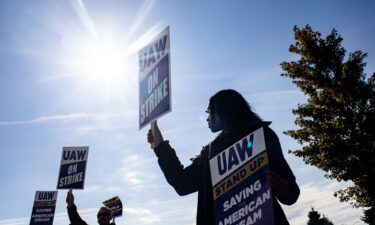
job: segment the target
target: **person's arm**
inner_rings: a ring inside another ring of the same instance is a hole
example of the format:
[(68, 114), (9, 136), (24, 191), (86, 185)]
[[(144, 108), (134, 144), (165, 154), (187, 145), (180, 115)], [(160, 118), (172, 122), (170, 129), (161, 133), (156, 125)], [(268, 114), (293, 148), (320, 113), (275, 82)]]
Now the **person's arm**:
[(300, 190), (296, 182), (295, 176), (290, 168), (283, 155), (280, 143), (278, 138), (276, 134), (268, 127), (264, 129), (265, 131), (266, 146), (269, 157), (270, 166), (270, 170), (267, 177), (271, 186), (272, 190), (274, 194), (280, 202), (286, 205), (290, 205), (294, 204), (297, 200), (300, 194)]
[(164, 141), (156, 122), (151, 123), (151, 129), (148, 133), (148, 141), (153, 149), (155, 153), (158, 158), (158, 162), (161, 169), (168, 183), (173, 186), (177, 193), (182, 196), (192, 193), (198, 190), (199, 181), (202, 174), (201, 169), (202, 165), (202, 161), (200, 157), (196, 158), (191, 165), (185, 168), (180, 162), (174, 150), (170, 145), (168, 141)]
[(71, 225), (87, 225), (87, 223), (83, 220), (82, 220), (77, 211), (77, 208), (75, 204), (74, 203), (74, 196), (71, 191), (70, 189), (69, 191), (66, 199), (67, 205), (67, 209), (69, 218)]
[(160, 144), (154, 149), (155, 153), (158, 158), (158, 163), (168, 183), (173, 186), (177, 193), (181, 196), (189, 194), (194, 192), (198, 190), (199, 181), (202, 174), (201, 170), (202, 162), (201, 156), (194, 159), (191, 165), (185, 168), (180, 162), (174, 150), (170, 145), (168, 141), (165, 141)]

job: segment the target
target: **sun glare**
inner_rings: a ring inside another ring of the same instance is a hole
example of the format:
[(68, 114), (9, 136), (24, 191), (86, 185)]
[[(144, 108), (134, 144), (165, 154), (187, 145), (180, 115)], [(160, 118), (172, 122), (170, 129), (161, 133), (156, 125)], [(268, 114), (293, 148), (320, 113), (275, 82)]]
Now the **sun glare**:
[(96, 41), (84, 41), (80, 47), (78, 47), (72, 57), (72, 61), (74, 62), (76, 72), (77, 72), (83, 76), (91, 82), (103, 82), (107, 84), (113, 83), (117, 82), (123, 71), (124, 63), (124, 58), (120, 48), (116, 48), (114, 44), (110, 42)]
[[(135, 53), (149, 42), (156, 34), (160, 27), (159, 25), (153, 27), (135, 41), (131, 43), (120, 42), (121, 39), (119, 35), (111, 32), (102, 32), (106, 35), (98, 36), (80, 34), (71, 39), (73, 43), (68, 46), (66, 54), (68, 73), (76, 74), (83, 79), (83, 82), (89, 85), (110, 87), (119, 84), (125, 77), (126, 73), (129, 73), (129, 69), (137, 67), (137, 61), (133, 59), (137, 57)], [(136, 73), (137, 71), (133, 69), (132, 72)]]
[(53, 70), (43, 81), (48, 81), (68, 78), (81, 87), (77, 90), (82, 94), (101, 96), (111, 99), (131, 93), (136, 93), (136, 84), (138, 76), (138, 59), (137, 52), (149, 42), (161, 28), (161, 24), (158, 23), (148, 29), (139, 37), (134, 35), (138, 35), (142, 23), (152, 6), (154, 1), (146, 1), (142, 6), (136, 15), (133, 23), (130, 23), (126, 26), (114, 19), (123, 17), (114, 15), (109, 17), (104, 14), (97, 13), (93, 17), (86, 8), (84, 2), (80, 0), (71, 1), (78, 20), (73, 20), (74, 23), (69, 23), (70, 19), (62, 26), (56, 25), (55, 27), (59, 34), (59, 42), (56, 47), (52, 51), (52, 56), (58, 56), (51, 61), (59, 65), (57, 72)]

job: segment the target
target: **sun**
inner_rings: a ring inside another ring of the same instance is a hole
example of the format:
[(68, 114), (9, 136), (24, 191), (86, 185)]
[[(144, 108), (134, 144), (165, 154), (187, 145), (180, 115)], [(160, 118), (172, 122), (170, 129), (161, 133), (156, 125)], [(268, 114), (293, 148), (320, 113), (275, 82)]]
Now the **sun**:
[(133, 96), (138, 91), (136, 90), (138, 79), (138, 56), (137, 52), (149, 42), (157, 33), (162, 25), (160, 22), (150, 27), (139, 35), (142, 22), (152, 7), (154, 1), (146, 1), (141, 7), (133, 23), (129, 20), (129, 24), (121, 22), (123, 20), (121, 15), (113, 14), (110, 16), (104, 13), (96, 12), (96, 14), (91, 15), (82, 0), (75, 0), (71, 2), (76, 14), (76, 18), (72, 20), (67, 18), (64, 23), (53, 25), (59, 41), (51, 49), (51, 55), (47, 61), (57, 65), (55, 69), (44, 78), (42, 82), (58, 81), (64, 79), (63, 85), (68, 84), (72, 87), (74, 87), (72, 95), (78, 95), (82, 98), (94, 98), (96, 101), (99, 97), (109, 101), (125, 96)]
[(118, 82), (125, 69), (126, 61), (125, 55), (121, 47), (115, 45), (116, 42), (109, 40), (94, 39), (90, 40), (83, 40), (71, 53), (70, 59), (72, 63), (72, 70), (84, 78), (86, 82), (93, 83), (110, 84), (114, 84)]

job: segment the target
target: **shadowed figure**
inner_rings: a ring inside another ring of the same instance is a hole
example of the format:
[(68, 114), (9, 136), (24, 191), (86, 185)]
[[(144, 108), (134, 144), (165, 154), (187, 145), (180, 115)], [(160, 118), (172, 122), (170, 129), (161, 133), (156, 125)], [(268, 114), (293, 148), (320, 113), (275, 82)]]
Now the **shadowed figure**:
[(263, 127), (270, 168), (267, 178), (272, 189), (273, 195), (274, 217), (276, 225), (285, 225), (289, 224), (279, 202), (288, 205), (294, 204), (298, 199), (300, 191), (293, 174), (283, 155), (278, 137), (272, 129), (268, 127), (271, 122), (262, 121), (259, 116), (254, 113), (244, 98), (237, 92), (233, 90), (221, 90), (210, 98), (207, 110), (208, 116), (207, 120), (209, 129), (213, 132), (221, 131), (215, 139), (203, 148), (199, 156), (193, 159), (191, 165), (184, 167), (180, 162), (174, 149), (170, 146), (168, 141), (164, 141), (162, 134), (155, 121), (152, 123), (147, 138), (157, 157), (159, 165), (167, 181), (176, 191), (181, 196), (187, 195), (191, 193), (198, 192), (198, 200), (196, 225), (215, 225), (214, 206), (209, 160), (248, 134), (262, 127)]
[[(67, 197), (66, 199), (68, 214), (70, 222), (70, 225), (87, 225), (87, 223), (83, 220), (82, 219), (79, 214), (78, 214), (76, 205), (74, 203), (74, 195), (73, 195), (71, 190), (67, 193)], [(114, 220), (111, 224), (110, 220), (112, 219), (110, 210), (106, 207), (101, 207), (98, 212), (97, 216), (97, 220), (99, 225), (115, 225)]]

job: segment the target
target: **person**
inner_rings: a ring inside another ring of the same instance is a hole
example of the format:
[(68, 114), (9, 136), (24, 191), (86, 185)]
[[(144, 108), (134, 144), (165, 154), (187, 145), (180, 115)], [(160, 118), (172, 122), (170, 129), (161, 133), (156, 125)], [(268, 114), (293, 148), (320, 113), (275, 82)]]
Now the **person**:
[(147, 138), (158, 159), (158, 163), (167, 181), (175, 190), (181, 196), (187, 195), (194, 192), (198, 192), (196, 225), (211, 225), (215, 224), (212, 186), (210, 173), (209, 160), (245, 136), (261, 127), (264, 128), (265, 141), (269, 159), (269, 170), (267, 178), (272, 189), (273, 197), (274, 215), (275, 225), (285, 225), (289, 224), (279, 202), (286, 205), (292, 205), (297, 201), (300, 191), (293, 173), (283, 155), (279, 141), (277, 136), (273, 130), (269, 128), (270, 122), (266, 122), (260, 119), (258, 115), (252, 111), (246, 100), (235, 90), (229, 89), (218, 92), (210, 98), (207, 110), (208, 116), (207, 120), (209, 129), (214, 133), (221, 131), (214, 140), (203, 148), (198, 156), (193, 159), (191, 165), (184, 167), (180, 162), (174, 149), (170, 146), (169, 141), (163, 139), (161, 132), (158, 127), (156, 121), (151, 124), (151, 128), (148, 132)]
[[(66, 201), (67, 205), (67, 209), (70, 222), (70, 225), (87, 225), (87, 224), (80, 216), (77, 211), (77, 207), (74, 203), (74, 196), (71, 190), (68, 191)], [(97, 215), (97, 220), (99, 225), (115, 225), (114, 220), (111, 224), (110, 220), (112, 219), (110, 209), (106, 207), (101, 207), (98, 212)]]

